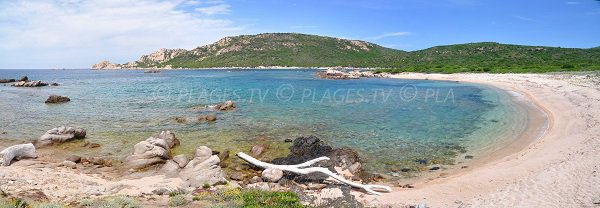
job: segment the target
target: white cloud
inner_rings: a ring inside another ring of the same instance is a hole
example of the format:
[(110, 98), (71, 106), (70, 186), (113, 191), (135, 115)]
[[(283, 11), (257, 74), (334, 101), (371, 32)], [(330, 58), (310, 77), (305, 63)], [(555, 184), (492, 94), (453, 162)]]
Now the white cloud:
[(146, 1), (130, 0), (46, 0), (18, 0), (16, 1), (0, 1), (0, 44), (0, 68), (79, 67), (88, 67), (95, 62), (105, 59), (121, 63), (137, 59), (141, 55), (164, 47), (169, 48), (192, 48), (196, 46), (210, 43), (224, 36), (239, 34), (244, 28), (235, 26), (230, 20), (219, 18), (211, 18), (199, 15), (194, 11), (187, 11), (180, 8), (187, 1), (177, 0), (150, 0)]
[(578, 5), (581, 3), (577, 1), (569, 1), (565, 4), (572, 5)]
[(203, 14), (208, 16), (220, 14), (228, 14), (231, 12), (230, 7), (230, 5), (226, 4), (219, 4), (214, 6), (202, 7), (196, 8), (195, 10)]
[(406, 36), (412, 34), (409, 32), (396, 32), (392, 33), (387, 33), (372, 37), (367, 38), (365, 39), (374, 40), (378, 40), (390, 37), (402, 36)]

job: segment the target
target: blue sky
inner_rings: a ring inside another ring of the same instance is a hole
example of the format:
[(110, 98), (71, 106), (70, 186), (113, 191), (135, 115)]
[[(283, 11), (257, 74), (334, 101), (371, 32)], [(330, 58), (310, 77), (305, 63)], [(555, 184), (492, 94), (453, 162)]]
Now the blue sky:
[(437, 45), (488, 41), (517, 44), (586, 48), (600, 46), (600, 1), (592, 0), (506, 0), (502, 1), (480, 0), (362, 0), (351, 1), (335, 0), (274, 0), (260, 1), (238, 0), (16, 0), (0, 0), (0, 68), (85, 68), (98, 61), (105, 60), (121, 63), (138, 59), (140, 55), (162, 48), (193, 48), (197, 46), (211, 43), (225, 36), (271, 32), (296, 32), (370, 41), (388, 47), (404, 50), (418, 50)]

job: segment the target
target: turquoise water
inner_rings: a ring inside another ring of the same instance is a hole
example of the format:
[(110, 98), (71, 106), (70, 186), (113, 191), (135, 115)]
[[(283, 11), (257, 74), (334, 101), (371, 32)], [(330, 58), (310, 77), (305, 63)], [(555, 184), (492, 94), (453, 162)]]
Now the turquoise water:
[[(131, 150), (131, 145), (163, 130), (173, 130), (184, 145), (176, 151), (188, 153), (199, 145), (206, 145), (215, 149), (247, 150), (250, 146), (259, 142), (270, 142), (273, 156), (285, 154), (286, 144), (284, 139), (313, 134), (318, 136), (336, 147), (349, 147), (357, 150), (367, 161), (367, 170), (392, 174), (399, 167), (418, 169), (431, 164), (454, 164), (454, 158), (488, 148), (503, 139), (495, 135), (507, 129), (523, 126), (524, 115), (509, 102), (508, 95), (495, 89), (474, 84), (420, 80), (378, 79), (343, 80), (322, 80), (314, 78), (314, 70), (280, 70), (258, 71), (234, 70), (194, 70), (166, 71), (156, 74), (148, 74), (137, 71), (47, 70), (0, 70), (0, 78), (17, 78), (22, 75), (28, 75), (30, 79), (61, 83), (59, 87), (19, 88), (0, 85), (0, 130), (7, 132), (1, 138), (35, 139), (51, 128), (63, 125), (82, 126), (88, 130), (88, 139), (103, 145), (101, 152), (126, 156)], [(211, 104), (233, 99), (237, 104), (238, 110), (231, 112), (218, 112), (218, 122), (212, 123), (197, 122), (196, 118), (202, 113), (187, 110), (193, 106)], [(52, 94), (67, 96), (73, 101), (65, 104), (49, 105), (44, 103), (45, 99)], [(175, 121), (174, 117), (185, 117), (188, 121), (182, 124)]]

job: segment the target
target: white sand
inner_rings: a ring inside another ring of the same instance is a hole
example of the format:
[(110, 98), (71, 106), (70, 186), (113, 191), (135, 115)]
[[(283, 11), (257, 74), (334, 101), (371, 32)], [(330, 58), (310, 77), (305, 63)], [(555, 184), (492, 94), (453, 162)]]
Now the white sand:
[(516, 91), (528, 97), (548, 114), (550, 121), (550, 126), (543, 137), (525, 145), (521, 151), (497, 159), (463, 172), (426, 182), (417, 183), (413, 189), (395, 188), (393, 193), (389, 193), (379, 197), (361, 195), (365, 202), (372, 205), (380, 205), (425, 204), (429, 207), (600, 207), (600, 77), (596, 75), (534, 74), (454, 74), (448, 75), (436, 74), (404, 73), (392, 76), (393, 78), (410, 79), (447, 80), (470, 82), (492, 85), (504, 90)]

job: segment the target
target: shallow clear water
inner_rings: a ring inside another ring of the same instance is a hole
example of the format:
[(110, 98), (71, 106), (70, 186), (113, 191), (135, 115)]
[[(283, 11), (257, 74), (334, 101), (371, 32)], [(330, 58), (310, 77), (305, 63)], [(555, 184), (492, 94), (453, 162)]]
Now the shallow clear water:
[[(28, 75), (30, 79), (61, 83), (59, 87), (19, 88), (0, 85), (0, 130), (6, 132), (1, 138), (35, 139), (51, 128), (63, 125), (82, 126), (88, 130), (88, 139), (103, 145), (101, 152), (126, 155), (131, 149), (131, 145), (163, 130), (173, 130), (184, 144), (176, 151), (188, 153), (201, 144), (218, 150), (229, 149), (247, 151), (250, 146), (259, 142), (270, 142), (273, 154), (285, 154), (286, 144), (283, 139), (315, 134), (336, 147), (349, 147), (357, 150), (368, 161), (367, 168), (372, 171), (390, 173), (396, 167), (417, 167), (437, 163), (452, 164), (455, 157), (487, 148), (509, 138), (502, 134), (509, 130), (518, 134), (526, 119), (524, 115), (508, 101), (508, 95), (498, 90), (474, 84), (420, 80), (378, 79), (343, 80), (322, 80), (314, 78), (314, 70), (271, 70), (267, 71), (213, 70), (194, 70), (166, 71), (156, 74), (148, 74), (137, 71), (47, 70), (0, 70), (0, 78), (17, 78), (22, 75)], [(201, 113), (187, 110), (192, 106), (212, 104), (226, 100), (236, 100), (238, 110), (231, 112), (219, 112), (217, 122), (211, 124), (195, 121)], [(71, 97), (71, 103), (52, 105), (44, 103), (45, 99), (53, 94)], [(174, 117), (187, 117), (188, 122), (183, 124), (177, 123)], [(420, 164), (414, 160), (426, 160), (427, 164)]]

